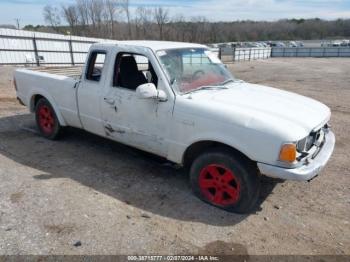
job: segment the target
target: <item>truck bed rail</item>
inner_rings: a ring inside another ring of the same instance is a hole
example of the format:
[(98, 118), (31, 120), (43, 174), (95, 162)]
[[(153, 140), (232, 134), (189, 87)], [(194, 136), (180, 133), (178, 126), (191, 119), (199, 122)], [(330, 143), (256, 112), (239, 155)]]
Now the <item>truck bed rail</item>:
[(82, 71), (82, 67), (78, 66), (74, 66), (76, 67), (40, 67), (26, 68), (33, 71), (49, 73), (50, 74), (60, 75), (69, 77), (78, 78), (81, 76)]

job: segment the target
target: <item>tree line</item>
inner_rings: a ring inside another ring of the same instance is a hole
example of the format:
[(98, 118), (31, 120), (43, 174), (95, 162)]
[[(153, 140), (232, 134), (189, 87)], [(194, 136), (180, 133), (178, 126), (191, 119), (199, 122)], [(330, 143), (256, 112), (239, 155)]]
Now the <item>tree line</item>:
[(44, 7), (43, 12), (44, 19), (48, 26), (36, 28), (28, 25), (26, 29), (45, 31), (91, 37), (105, 38), (121, 40), (132, 39), (166, 40), (207, 43), (231, 42), (238, 41), (296, 40), (325, 39), (344, 37), (350, 37), (350, 19), (340, 19), (333, 21), (329, 21), (318, 19), (288, 19), (271, 22), (264, 21), (260, 22), (250, 21), (218, 22), (210, 22), (206, 17), (186, 17), (182, 15), (171, 16), (168, 8), (160, 7), (147, 7), (141, 6), (131, 12), (130, 0), (76, 0), (73, 4), (57, 6), (48, 5)]

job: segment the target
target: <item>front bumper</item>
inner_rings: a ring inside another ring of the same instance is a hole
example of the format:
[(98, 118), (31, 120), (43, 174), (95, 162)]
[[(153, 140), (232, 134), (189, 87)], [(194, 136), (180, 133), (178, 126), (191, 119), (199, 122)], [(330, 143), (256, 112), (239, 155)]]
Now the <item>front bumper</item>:
[(335, 137), (333, 132), (328, 131), (325, 138), (325, 142), (321, 150), (316, 157), (309, 162), (309, 163), (297, 168), (289, 169), (275, 166), (261, 163), (258, 163), (258, 167), (260, 171), (260, 173), (270, 177), (278, 178), (286, 180), (290, 180), (307, 181), (318, 175), (327, 163), (333, 152), (335, 144)]

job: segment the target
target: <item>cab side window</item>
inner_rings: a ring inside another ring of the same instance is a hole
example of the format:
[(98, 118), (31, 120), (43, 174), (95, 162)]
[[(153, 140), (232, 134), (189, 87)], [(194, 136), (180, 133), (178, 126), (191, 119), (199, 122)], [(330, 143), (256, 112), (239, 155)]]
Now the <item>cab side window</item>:
[(157, 86), (158, 82), (158, 78), (155, 72), (151, 63), (147, 57), (142, 55), (129, 53), (119, 53), (116, 58), (113, 82), (113, 86), (118, 87), (122, 87), (127, 89), (134, 90), (139, 86), (146, 83), (153, 83)]
[(98, 82), (100, 81), (104, 65), (106, 56), (106, 53), (102, 51), (93, 51), (90, 55), (90, 57), (88, 61), (88, 65), (86, 73), (86, 79), (89, 80)]

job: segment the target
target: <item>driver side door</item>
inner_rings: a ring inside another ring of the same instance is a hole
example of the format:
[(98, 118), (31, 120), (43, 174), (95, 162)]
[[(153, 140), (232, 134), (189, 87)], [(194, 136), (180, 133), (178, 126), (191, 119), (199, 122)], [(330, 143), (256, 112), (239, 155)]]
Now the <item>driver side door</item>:
[(137, 50), (137, 52), (118, 52), (115, 57), (115, 66), (112, 74), (113, 76), (110, 82), (106, 84), (101, 107), (105, 132), (106, 136), (123, 143), (140, 149), (149, 152), (163, 156), (167, 155), (168, 148), (169, 120), (172, 116), (173, 100), (170, 95), (167, 101), (161, 102), (156, 99), (142, 99), (137, 96), (136, 90), (139, 85), (149, 82), (153, 82), (157, 88), (164, 89), (163, 79), (159, 75), (159, 69), (153, 65), (155, 62), (150, 59), (148, 54), (142, 50)]

